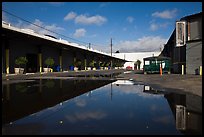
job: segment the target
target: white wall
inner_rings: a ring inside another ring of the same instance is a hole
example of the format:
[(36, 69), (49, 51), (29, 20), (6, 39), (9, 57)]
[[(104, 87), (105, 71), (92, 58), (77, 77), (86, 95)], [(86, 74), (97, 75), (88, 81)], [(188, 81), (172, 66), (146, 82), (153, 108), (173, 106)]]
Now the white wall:
[(143, 60), (143, 58), (155, 56), (157, 56), (162, 52), (137, 52), (133, 53), (113, 53), (113, 56), (119, 58), (124, 59), (130, 62), (126, 62), (124, 65), (124, 69), (125, 68), (128, 66), (132, 66), (130, 67), (134, 68), (134, 61), (135, 63), (138, 59), (139, 61), (140, 59), (141, 63), (140, 69), (143, 69), (143, 63), (144, 65)]

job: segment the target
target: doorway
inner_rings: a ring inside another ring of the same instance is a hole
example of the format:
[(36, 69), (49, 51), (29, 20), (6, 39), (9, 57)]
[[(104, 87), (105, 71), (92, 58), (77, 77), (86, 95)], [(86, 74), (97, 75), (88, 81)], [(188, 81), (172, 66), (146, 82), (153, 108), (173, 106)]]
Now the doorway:
[(37, 72), (37, 54), (26, 54), (26, 57), (28, 61), (26, 65), (26, 73), (33, 73)]

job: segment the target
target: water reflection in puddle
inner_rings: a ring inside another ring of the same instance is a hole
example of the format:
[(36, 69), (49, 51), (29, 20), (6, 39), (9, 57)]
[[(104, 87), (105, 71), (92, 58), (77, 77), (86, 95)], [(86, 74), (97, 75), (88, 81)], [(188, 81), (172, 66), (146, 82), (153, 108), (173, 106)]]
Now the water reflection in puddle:
[(43, 79), (32, 82), (28, 82), (24, 83), (3, 85), (2, 100), (3, 107), (2, 118), (2, 134), (202, 134), (202, 98), (194, 95), (188, 94), (165, 93), (165, 92), (155, 90), (146, 85), (138, 85), (131, 81), (122, 80), (114, 81), (92, 80), (41, 80)]

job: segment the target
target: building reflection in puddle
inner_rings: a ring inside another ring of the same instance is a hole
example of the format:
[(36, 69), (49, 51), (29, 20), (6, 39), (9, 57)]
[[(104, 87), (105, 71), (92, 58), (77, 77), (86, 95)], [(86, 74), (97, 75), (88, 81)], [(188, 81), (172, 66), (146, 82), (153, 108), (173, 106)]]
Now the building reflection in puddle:
[(187, 93), (185, 94), (177, 93), (175, 92), (167, 93), (153, 89), (152, 87), (146, 85), (144, 86), (144, 90), (143, 92), (151, 94), (164, 94), (164, 96), (167, 100), (170, 107), (174, 116), (176, 125), (176, 129), (177, 129), (184, 134), (197, 134), (201, 135), (202, 133), (202, 97), (199, 97), (199, 96)]
[(19, 134), (19, 132), (26, 134), (32, 133), (33, 134), (202, 134), (202, 97), (190, 94), (183, 94), (175, 92), (166, 92), (156, 90), (149, 86), (134, 83), (133, 81), (125, 80), (112, 81), (94, 80), (44, 80), (40, 79), (33, 82), (20, 83), (23, 85), (13, 84), (3, 85), (2, 100), (3, 111), (2, 114), (3, 126), (2, 130), (4, 134)]
[(202, 97), (196, 96), (198, 95), (188, 94), (184, 94), (168, 93), (170, 94), (165, 94), (165, 96), (164, 96), (167, 100), (172, 111), (176, 122), (176, 128), (184, 134), (202, 134)]
[(75, 97), (93, 90), (113, 82), (112, 80), (107, 81), (99, 80), (61, 80), (47, 79), (49, 80), (42, 79), (38, 79), (40, 80), (36, 80), (33, 82), (27, 82), (12, 84), (7, 84), (3, 85), (2, 100), (2, 105), (3, 109), (2, 114), (2, 124), (10, 123), (11, 122), (26, 116), (47, 108), (50, 108), (55, 105), (63, 102)]

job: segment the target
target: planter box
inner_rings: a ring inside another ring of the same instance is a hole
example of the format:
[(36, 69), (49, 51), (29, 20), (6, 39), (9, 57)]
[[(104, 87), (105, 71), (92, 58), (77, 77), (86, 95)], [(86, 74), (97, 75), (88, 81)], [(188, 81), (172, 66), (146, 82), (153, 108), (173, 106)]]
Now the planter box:
[(43, 71), (47, 73), (51, 71), (51, 68), (43, 68)]
[(78, 71), (78, 67), (74, 67), (74, 71)]
[(24, 68), (14, 68), (15, 74), (23, 74), (24, 72)]

